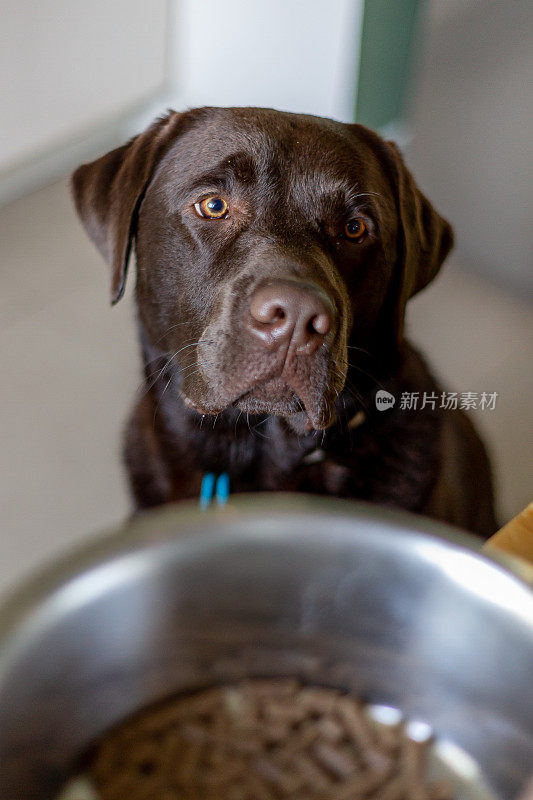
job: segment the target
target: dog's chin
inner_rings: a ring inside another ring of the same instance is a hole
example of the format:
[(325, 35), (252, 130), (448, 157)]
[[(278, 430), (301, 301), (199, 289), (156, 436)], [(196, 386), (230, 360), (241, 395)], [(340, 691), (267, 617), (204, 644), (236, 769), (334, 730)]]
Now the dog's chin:
[(295, 391), (281, 378), (273, 378), (256, 384), (234, 401), (233, 405), (245, 412), (255, 414), (269, 414), (283, 416), (288, 416), (302, 410), (303, 406), (301, 401)]
[(333, 402), (329, 403), (325, 397), (319, 398), (316, 403), (305, 403), (288, 383), (281, 378), (273, 378), (256, 383), (241, 395), (226, 403), (215, 403), (204, 398), (196, 400), (182, 392), (182, 398), (186, 407), (203, 415), (212, 415), (220, 413), (229, 408), (236, 408), (245, 413), (255, 415), (273, 415), (286, 418), (293, 429), (298, 433), (308, 432), (312, 430), (323, 430), (332, 424), (336, 416)]

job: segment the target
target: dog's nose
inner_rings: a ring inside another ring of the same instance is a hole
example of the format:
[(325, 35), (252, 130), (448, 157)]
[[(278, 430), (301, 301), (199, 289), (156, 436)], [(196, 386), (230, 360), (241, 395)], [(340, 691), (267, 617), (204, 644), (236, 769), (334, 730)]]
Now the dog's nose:
[(298, 353), (311, 354), (320, 346), (331, 328), (333, 316), (333, 306), (326, 294), (317, 286), (300, 281), (269, 281), (258, 288), (252, 297), (250, 305), (250, 329), (270, 349), (275, 349), (290, 340)]

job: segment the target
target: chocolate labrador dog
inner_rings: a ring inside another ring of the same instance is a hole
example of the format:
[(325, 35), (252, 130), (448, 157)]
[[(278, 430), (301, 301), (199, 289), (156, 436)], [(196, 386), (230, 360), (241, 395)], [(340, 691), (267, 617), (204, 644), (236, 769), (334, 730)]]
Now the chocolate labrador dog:
[[(416, 186), (396, 147), (362, 126), (308, 116), (254, 108), (203, 108), (165, 115), (130, 142), (76, 171), (72, 182), (75, 205), (86, 230), (111, 268), (111, 295), (113, 304), (123, 295), (131, 247), (135, 244), (137, 271), (136, 295), (145, 384), (127, 427), (125, 453), (134, 501), (139, 509), (198, 495), (205, 472), (230, 473), (233, 491), (278, 490), (308, 492), (363, 499), (428, 514), (487, 536), (495, 531), (490, 471), (484, 447), (464, 413), (441, 407), (441, 391), (419, 354), (404, 339), (404, 317), (407, 300), (433, 280), (452, 245), (452, 231)], [(418, 397), (417, 408), (404, 408), (404, 392)]]

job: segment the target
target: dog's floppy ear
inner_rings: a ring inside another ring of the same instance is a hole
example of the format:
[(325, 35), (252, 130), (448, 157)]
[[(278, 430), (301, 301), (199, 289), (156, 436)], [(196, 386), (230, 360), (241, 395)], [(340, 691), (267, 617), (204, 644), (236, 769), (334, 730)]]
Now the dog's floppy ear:
[(169, 111), (166, 115), (158, 119), (143, 132), (124, 145), (112, 151), (93, 162), (80, 166), (72, 176), (72, 191), (77, 211), (88, 234), (112, 269), (111, 285), (111, 300), (114, 305), (121, 297), (124, 291), (129, 258), (132, 242), (135, 235), (138, 213), (145, 191), (157, 165), (174, 140), (182, 125), (182, 120), (187, 115)]
[(403, 334), (403, 327), (405, 308), (408, 300), (433, 280), (453, 245), (453, 231), (448, 222), (441, 217), (419, 189), (413, 177), (407, 168), (399, 151), (393, 142), (386, 142), (392, 156), (392, 169), (397, 195), (398, 210), (400, 222), (397, 283), (396, 282), (397, 299), (395, 327), (399, 339)]

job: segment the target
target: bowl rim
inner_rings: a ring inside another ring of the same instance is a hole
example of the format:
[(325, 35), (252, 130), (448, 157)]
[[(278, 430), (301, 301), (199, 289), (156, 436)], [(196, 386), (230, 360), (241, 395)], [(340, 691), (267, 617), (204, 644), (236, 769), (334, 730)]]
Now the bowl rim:
[[(341, 520), (351, 519), (359, 523), (381, 527), (395, 537), (402, 537), (406, 541), (416, 538), (439, 543), (446, 549), (470, 554), (473, 558), (497, 568), (512, 583), (525, 590), (522, 597), (530, 601), (531, 613), (530, 625), (533, 636), (533, 567), (518, 557), (484, 547), (485, 541), (471, 533), (431, 518), (403, 510), (360, 501), (299, 493), (272, 493), (234, 494), (226, 507), (213, 507), (201, 512), (196, 501), (189, 500), (166, 505), (126, 520), (123, 524), (106, 528), (90, 537), (88, 541), (73, 546), (58, 557), (33, 571), (17, 586), (0, 598), (0, 686), (5, 669), (11, 659), (13, 641), (28, 619), (44, 604), (69, 583), (89, 571), (102, 566), (116, 558), (122, 558), (165, 544), (199, 547), (218, 535), (221, 543), (255, 537), (261, 529), (256, 520), (272, 523), (277, 518), (287, 519), (321, 515)], [(255, 530), (245, 532), (245, 522), (255, 520)], [(232, 522), (236, 525), (233, 537), (227, 528)], [(285, 531), (278, 540), (287, 535)]]

